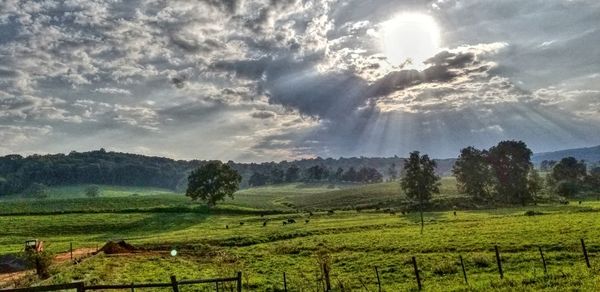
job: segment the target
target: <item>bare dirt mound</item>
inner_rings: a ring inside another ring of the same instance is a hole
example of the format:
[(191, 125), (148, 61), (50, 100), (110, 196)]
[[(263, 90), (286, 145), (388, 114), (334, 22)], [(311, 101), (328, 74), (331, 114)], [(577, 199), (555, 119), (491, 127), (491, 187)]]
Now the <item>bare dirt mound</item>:
[(103, 252), (106, 254), (115, 254), (132, 253), (136, 251), (137, 249), (132, 245), (127, 243), (123, 240), (119, 240), (117, 241), (108, 241), (99, 251), (99, 252)]
[(0, 258), (0, 273), (11, 273), (21, 271), (27, 269), (27, 264), (24, 259), (21, 258), (14, 255), (1, 255)]

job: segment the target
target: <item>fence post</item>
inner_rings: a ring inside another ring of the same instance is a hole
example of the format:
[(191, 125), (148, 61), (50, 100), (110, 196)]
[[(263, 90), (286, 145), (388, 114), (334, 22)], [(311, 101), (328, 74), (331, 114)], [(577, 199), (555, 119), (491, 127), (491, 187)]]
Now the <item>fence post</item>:
[(134, 292), (135, 290), (134, 284), (132, 281), (131, 286), (131, 292)]
[(501, 260), (499, 250), (497, 245), (495, 245), (495, 251), (497, 263), (500, 276), (501, 279), (503, 279), (503, 273)]
[(412, 259), (412, 261), (415, 273), (416, 279), (418, 286), (418, 290), (420, 290), (422, 289), (421, 284), (418, 268), (417, 263), (415, 256), (413, 256)]
[(582, 237), (581, 242), (582, 248), (584, 257), (585, 257), (587, 267), (590, 268), (591, 268), (587, 251), (584, 240)]
[(73, 245), (71, 241), (70, 244), (70, 260), (73, 261)]
[(459, 255), (461, 267), (462, 267), (462, 270), (464, 278), (466, 284), (468, 285), (468, 282), (466, 270), (464, 264), (463, 258), (462, 255)]
[(323, 263), (323, 271), (325, 279), (326, 289), (326, 291), (331, 291), (331, 285), (330, 281), (329, 268), (327, 264), (328, 263)]
[(237, 273), (237, 291), (240, 292), (242, 291), (242, 273), (243, 272), (239, 271)]
[(284, 287), (284, 291), (286, 292), (288, 291), (287, 289), (287, 285), (286, 274), (287, 273), (283, 272), (283, 277)]
[(175, 275), (173, 275), (169, 278), (171, 279), (172, 288), (174, 292), (179, 292), (177, 280)]
[(77, 285), (76, 290), (78, 292), (84, 292), (85, 290), (84, 282), (82, 281), (80, 282), (76, 282)]
[(547, 268), (545, 258), (543, 252), (541, 248), (541, 246), (538, 246), (539, 251), (542, 261), (545, 275), (546, 273), (547, 275)]
[(381, 288), (380, 276), (379, 275), (377, 266), (375, 266), (375, 270), (377, 278), (378, 290), (380, 292), (382, 291)]

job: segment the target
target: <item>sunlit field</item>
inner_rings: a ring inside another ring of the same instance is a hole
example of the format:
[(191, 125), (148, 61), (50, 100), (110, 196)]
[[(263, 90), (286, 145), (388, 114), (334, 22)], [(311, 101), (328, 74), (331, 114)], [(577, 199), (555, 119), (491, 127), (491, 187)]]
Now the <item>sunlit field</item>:
[[(78, 280), (96, 284), (143, 282), (164, 282), (172, 273), (183, 279), (231, 275), (238, 270), (243, 271), (245, 288), (255, 291), (277, 291), (283, 288), (282, 275), (286, 272), (289, 291), (317, 291), (318, 260), (331, 262), (332, 287), (363, 291), (377, 291), (375, 267), (379, 270), (383, 291), (416, 290), (411, 257), (416, 256), (425, 290), (475, 290), (486, 291), (492, 288), (505, 291), (546, 289), (557, 291), (568, 289), (593, 290), (600, 280), (598, 276), (600, 241), (599, 222), (600, 203), (595, 201), (573, 202), (569, 205), (547, 205), (467, 211), (458, 210), (455, 217), (452, 211), (426, 212), (424, 233), (420, 234), (418, 213), (401, 214), (375, 209), (336, 211), (332, 214), (324, 210), (338, 205), (321, 202), (318, 188), (302, 188), (297, 185), (285, 185), (279, 190), (275, 187), (245, 190), (238, 193), (235, 200), (210, 211), (199, 205), (190, 205), (188, 199), (180, 195), (146, 195), (111, 198), (112, 206), (102, 198), (56, 199), (37, 200), (39, 205), (22, 206), (24, 214), (32, 207), (40, 215), (8, 215), (6, 210), (15, 210), (14, 202), (4, 202), (0, 219), (0, 254), (20, 252), (24, 239), (35, 238), (45, 241), (49, 250), (60, 253), (68, 250), (71, 242), (76, 248), (101, 246), (108, 239), (122, 239), (145, 250), (137, 254), (114, 256), (101, 254), (87, 259), (78, 265), (63, 263), (52, 268), (52, 277), (42, 283), (62, 283)], [(383, 184), (329, 191), (352, 202), (379, 200), (378, 194), (393, 192), (395, 183)], [(504, 270), (504, 279), (499, 279), (494, 252), (494, 245), (499, 246)], [(587, 269), (581, 250), (580, 238), (585, 238), (593, 269)], [(465, 285), (458, 255), (464, 257), (469, 284)], [(538, 246), (545, 252), (548, 273), (544, 274)], [(70, 206), (69, 212), (61, 214), (54, 211), (61, 202)], [(313, 211), (312, 217), (308, 212), (294, 209), (300, 202)], [(250, 200), (261, 190), (268, 194), (263, 200)], [(180, 251), (175, 258), (167, 254), (172, 248)], [(24, 278), (24, 282), (36, 283), (35, 278)], [(296, 220), (294, 224), (282, 224), (290, 218)], [(525, 216), (526, 211), (535, 211), (535, 216)], [(442, 196), (452, 196), (457, 194), (442, 192)], [(277, 210), (283, 214), (268, 213)]]

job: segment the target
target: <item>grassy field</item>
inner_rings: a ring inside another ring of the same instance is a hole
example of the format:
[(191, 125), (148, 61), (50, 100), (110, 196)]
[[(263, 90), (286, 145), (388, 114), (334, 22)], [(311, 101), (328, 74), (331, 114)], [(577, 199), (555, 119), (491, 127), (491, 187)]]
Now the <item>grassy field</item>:
[[(228, 209), (243, 208), (278, 211), (345, 209), (384, 207), (382, 208), (399, 207), (406, 203), (406, 199), (397, 182), (366, 185), (341, 184), (337, 185), (319, 184), (290, 184), (243, 189), (237, 192), (232, 199), (228, 198), (220, 205)], [(20, 214), (114, 212), (151, 211), (155, 209), (195, 209), (199, 207), (180, 193), (162, 189), (118, 186), (100, 186), (101, 194), (100, 198), (89, 198), (84, 196), (86, 185), (49, 187), (49, 196), (45, 199), (27, 199), (13, 196), (5, 197), (0, 206), (0, 214)], [(456, 191), (454, 178), (442, 178), (441, 193), (434, 201), (442, 201), (449, 198), (463, 198)]]
[[(600, 202), (586, 201), (581, 204), (536, 206), (487, 210), (459, 211), (455, 217), (451, 211), (425, 213), (425, 233), (420, 234), (419, 217), (416, 213), (391, 215), (374, 209), (359, 211), (316, 212), (309, 218), (308, 212), (296, 212), (293, 207), (321, 208), (336, 207), (334, 202), (347, 200), (351, 205), (404, 199), (392, 183), (331, 190), (324, 186), (309, 187), (294, 185), (243, 190), (226, 206), (209, 212), (200, 205), (192, 205), (183, 195), (146, 195), (95, 199), (81, 198), (32, 201), (20, 207), (21, 211), (34, 208), (42, 212), (37, 215), (9, 215), (19, 202), (4, 202), (0, 205), (0, 254), (20, 252), (24, 239), (37, 238), (46, 241), (48, 249), (54, 252), (67, 251), (71, 242), (77, 247), (95, 247), (110, 239), (123, 239), (137, 246), (146, 248), (147, 252), (123, 256), (97, 255), (78, 265), (62, 264), (54, 267), (51, 278), (41, 283), (62, 283), (78, 280), (95, 283), (165, 282), (172, 273), (183, 279), (233, 275), (236, 270), (243, 270), (246, 289), (253, 291), (279, 291), (282, 287), (282, 273), (287, 272), (289, 291), (316, 291), (318, 261), (330, 262), (332, 283), (337, 291), (341, 285), (354, 291), (377, 291), (374, 267), (378, 266), (384, 291), (404, 291), (417, 289), (410, 257), (417, 257), (425, 291), (482, 291), (593, 290), (600, 285), (600, 228)], [(494, 257), (494, 245), (499, 245), (506, 277), (500, 281)], [(592, 263), (592, 269), (587, 269), (581, 252), (580, 237), (585, 239)], [(458, 254), (464, 257), (470, 285), (465, 285), (458, 262)], [(452, 181), (444, 181), (442, 197), (460, 196), (451, 188)], [(73, 202), (69, 213), (43, 213), (56, 209), (64, 202)], [(544, 275), (537, 246), (543, 247), (548, 265), (548, 274)], [(261, 216), (261, 209), (271, 210), (275, 208), (288, 213)], [(298, 223), (282, 225), (283, 220), (294, 218)], [(173, 248), (180, 252), (175, 258), (167, 254)], [(23, 283), (35, 283), (36, 279), (26, 278)], [(536, 211), (538, 215), (526, 216), (526, 211)]]
[[(98, 185), (101, 197), (116, 197), (139, 196), (168, 195), (176, 194), (174, 191), (166, 189), (150, 187), (122, 186), (106, 185)], [(85, 189), (91, 185), (70, 185), (68, 186), (53, 186), (47, 188), (47, 199), (59, 199), (82, 198), (86, 198)], [(20, 195), (9, 195), (7, 196), (0, 196), (0, 201), (30, 199)]]

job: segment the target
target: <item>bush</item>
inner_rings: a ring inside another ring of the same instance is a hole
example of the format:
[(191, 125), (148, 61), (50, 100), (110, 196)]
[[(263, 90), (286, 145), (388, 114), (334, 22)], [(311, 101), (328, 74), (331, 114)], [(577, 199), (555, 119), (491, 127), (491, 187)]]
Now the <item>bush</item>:
[(527, 216), (543, 215), (545, 213), (541, 212), (532, 210), (529, 210), (525, 212), (524, 215)]
[(94, 198), (95, 197), (99, 197), (100, 195), (100, 191), (99, 187), (95, 185), (90, 185), (92, 186), (88, 186), (85, 190), (85, 195), (88, 197)]
[(49, 192), (47, 186), (43, 184), (39, 183), (33, 183), (24, 192), (26, 196), (38, 199), (43, 199), (47, 197)]
[(35, 252), (37, 251), (26, 251), (24, 257), (30, 267), (35, 269), (37, 274), (40, 279), (46, 279), (50, 277), (49, 269), (51, 264), (54, 257), (52, 254), (47, 251)]

